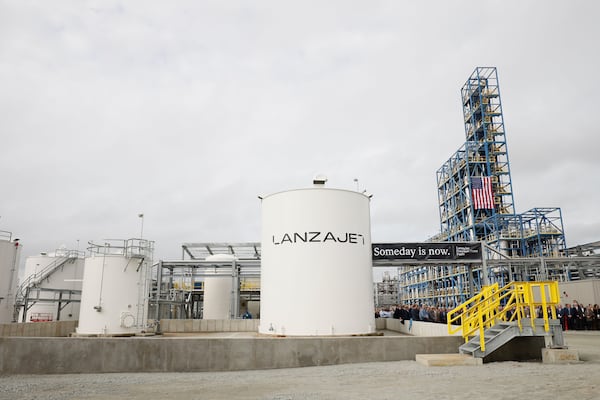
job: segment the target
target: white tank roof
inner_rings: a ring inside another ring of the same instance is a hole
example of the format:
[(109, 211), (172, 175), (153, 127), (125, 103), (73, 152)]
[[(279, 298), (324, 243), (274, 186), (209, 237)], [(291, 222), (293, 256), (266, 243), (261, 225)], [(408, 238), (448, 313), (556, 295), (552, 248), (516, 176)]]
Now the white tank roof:
[(209, 261), (220, 262), (218, 261), (225, 262), (230, 262), (238, 259), (237, 258), (236, 256), (231, 254), (212, 254), (214, 255), (207, 256), (204, 260)]

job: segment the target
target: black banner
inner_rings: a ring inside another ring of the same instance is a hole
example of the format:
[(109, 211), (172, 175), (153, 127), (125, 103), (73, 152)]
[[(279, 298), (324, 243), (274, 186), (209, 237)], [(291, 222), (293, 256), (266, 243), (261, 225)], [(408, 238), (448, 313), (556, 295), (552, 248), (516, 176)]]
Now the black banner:
[(386, 243), (372, 244), (372, 259), (377, 260), (387, 259), (390, 260), (454, 260), (477, 261), (482, 260), (481, 245), (479, 242), (426, 242), (422, 243)]

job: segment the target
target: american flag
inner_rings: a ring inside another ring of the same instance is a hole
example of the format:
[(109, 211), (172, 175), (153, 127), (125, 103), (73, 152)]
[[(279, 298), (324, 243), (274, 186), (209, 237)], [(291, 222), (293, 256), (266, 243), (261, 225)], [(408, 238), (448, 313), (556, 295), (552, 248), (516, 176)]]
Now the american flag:
[(472, 195), (473, 204), (475, 209), (494, 209), (494, 199), (492, 189), (491, 177), (483, 177), (472, 177), (471, 181)]

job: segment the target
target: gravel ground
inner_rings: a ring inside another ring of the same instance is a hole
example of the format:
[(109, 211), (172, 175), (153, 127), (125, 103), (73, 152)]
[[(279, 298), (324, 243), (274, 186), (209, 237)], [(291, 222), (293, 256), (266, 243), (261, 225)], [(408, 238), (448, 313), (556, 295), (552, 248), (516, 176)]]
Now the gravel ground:
[(156, 398), (197, 399), (269, 399), (273, 400), (312, 399), (388, 399), (417, 398), (455, 399), (469, 398), (502, 400), (528, 396), (547, 396), (558, 399), (571, 398), (582, 400), (600, 398), (600, 332), (575, 332), (564, 334), (569, 348), (579, 350), (582, 363), (563, 365), (551, 365), (533, 362), (498, 362), (475, 367), (425, 367), (413, 361), (387, 362), (238, 372), (101, 374), (63, 375), (17, 375), (0, 377), (0, 399), (126, 399), (130, 400)]

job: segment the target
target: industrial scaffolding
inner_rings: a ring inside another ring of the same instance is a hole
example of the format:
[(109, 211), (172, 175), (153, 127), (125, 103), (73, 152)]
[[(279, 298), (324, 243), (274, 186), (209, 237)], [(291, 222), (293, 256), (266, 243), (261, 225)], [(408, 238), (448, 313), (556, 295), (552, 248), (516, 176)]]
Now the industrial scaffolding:
[[(434, 239), (446, 241), (482, 241), (495, 250), (488, 254), (489, 258), (507, 257), (543, 257), (556, 256), (566, 249), (566, 245), (560, 208), (535, 208), (521, 214), (516, 214), (515, 209), (511, 175), (497, 71), (492, 67), (480, 67), (475, 69), (461, 90), (466, 142), (437, 172), (438, 193), (440, 216), (440, 234)], [(491, 205), (478, 206), (474, 193), (474, 181), (488, 177), (491, 184), (489, 194), (494, 199)]]
[[(461, 94), (466, 141), (459, 149), (436, 173), (437, 178), (441, 231), (438, 239), (449, 241), (477, 241), (486, 237), (489, 233), (501, 230), (499, 215), (514, 215), (514, 202), (510, 169), (500, 94), (496, 68), (476, 68), (461, 90)], [(479, 208), (473, 198), (473, 190), (474, 180), (482, 177), (490, 178), (493, 207)]]
[[(515, 268), (521, 263), (509, 261), (520, 258), (559, 258), (566, 254), (566, 246), (561, 209), (555, 207), (535, 208), (520, 214), (516, 214), (498, 76), (496, 67), (477, 67), (460, 90), (466, 142), (436, 171), (440, 226), (440, 233), (430, 241), (483, 242), (486, 248), (485, 259), (503, 261), (494, 268), (484, 269), (476, 266), (444, 265), (432, 265), (408, 267), (399, 272), (400, 299), (410, 302), (421, 302), (451, 306), (465, 300), (473, 290), (478, 290), (483, 284), (496, 282), (503, 284), (518, 275), (523, 280), (549, 279), (558, 280), (569, 280), (571, 275), (566, 263), (556, 262), (548, 264), (536, 261), (531, 269)], [(483, 191), (490, 200), (482, 203), (479, 197)], [(489, 184), (486, 191), (481, 188), (484, 181)]]
[[(511, 174), (497, 71), (495, 67), (477, 67), (460, 90), (461, 94), (466, 142), (459, 149), (436, 173), (437, 177), (440, 223), (440, 233), (433, 240), (450, 241), (483, 241), (494, 250), (487, 255), (492, 259), (504, 256), (513, 257), (557, 256), (566, 249), (566, 245), (560, 208), (535, 208), (521, 214), (515, 213)], [(475, 182), (482, 178), (489, 179), (490, 187), (489, 194), (493, 201), (488, 205), (478, 204), (475, 198)]]
[[(199, 319), (203, 317), (203, 311), (205, 288), (204, 282), (207, 277), (213, 277), (217, 276), (230, 278), (232, 283), (230, 315), (231, 319), (240, 318), (242, 310), (247, 309), (248, 302), (258, 302), (260, 298), (260, 244), (255, 242), (249, 243), (182, 243), (182, 260), (160, 260), (152, 269), (152, 286), (149, 295), (149, 315), (157, 321), (163, 318), (176, 319)], [(206, 261), (207, 257), (216, 254), (227, 254), (235, 257), (230, 261)]]

